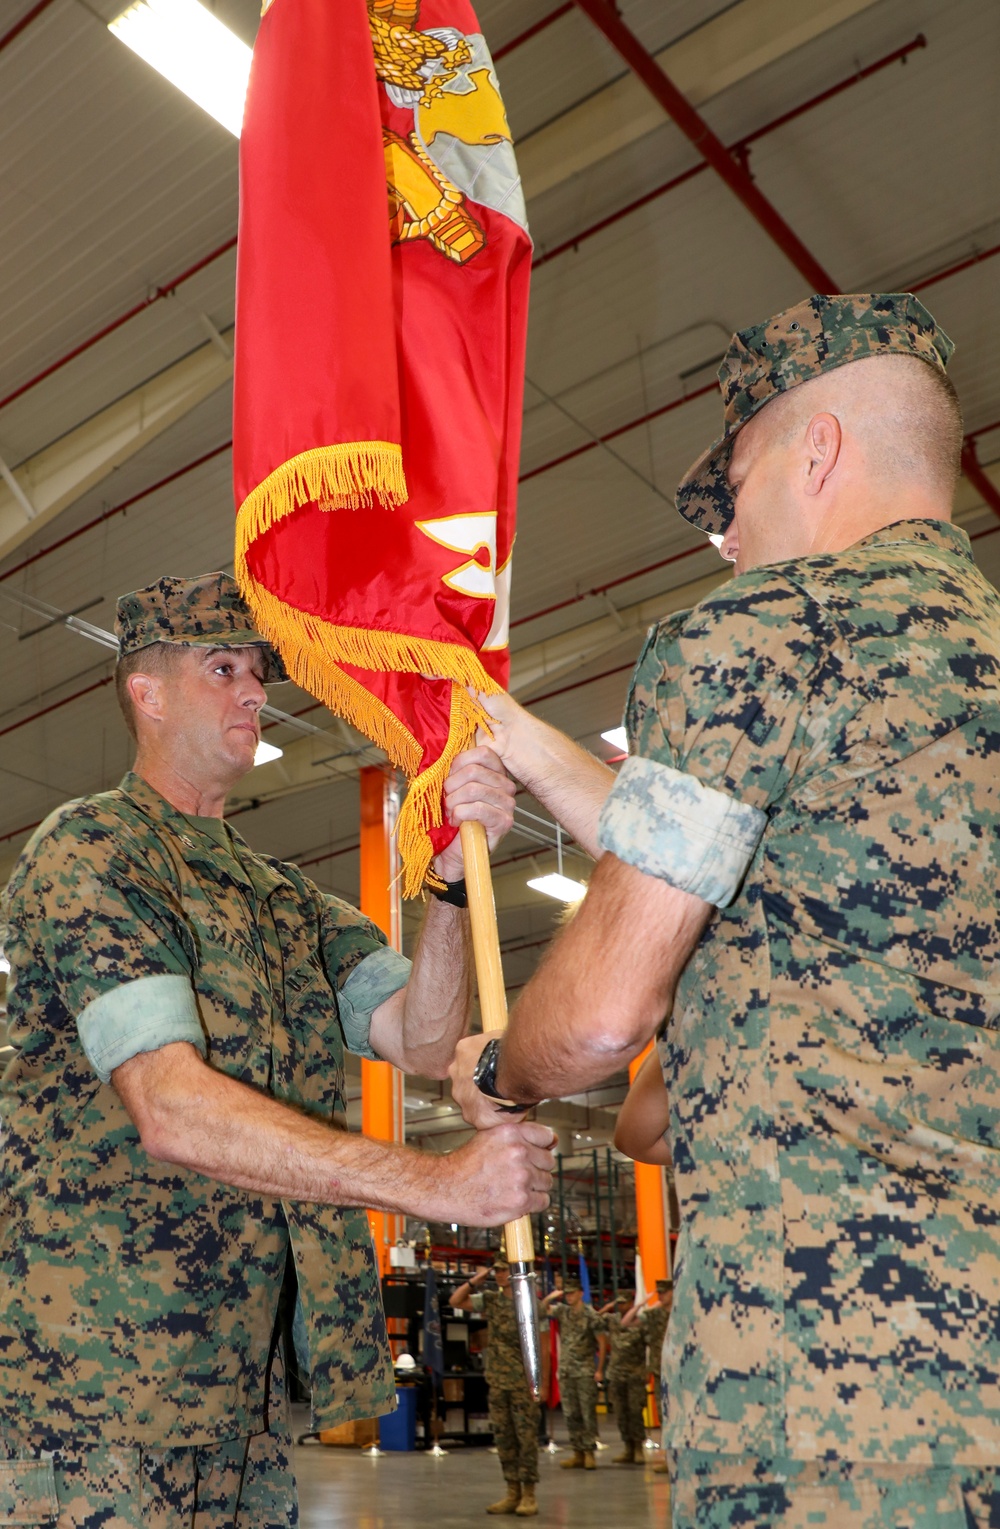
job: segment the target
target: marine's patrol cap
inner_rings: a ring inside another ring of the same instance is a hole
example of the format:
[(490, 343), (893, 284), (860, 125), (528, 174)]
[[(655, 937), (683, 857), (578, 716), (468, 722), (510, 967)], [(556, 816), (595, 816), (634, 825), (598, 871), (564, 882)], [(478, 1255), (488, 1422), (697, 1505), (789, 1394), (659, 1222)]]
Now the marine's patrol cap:
[(503, 1252), (498, 1251), (493, 1258), (492, 1265), (493, 1269), (509, 1269), (509, 1260)]
[(733, 497), (726, 475), (734, 437), (770, 400), (793, 387), (843, 365), (877, 355), (898, 354), (915, 356), (943, 371), (955, 346), (916, 297), (907, 293), (875, 294), (815, 295), (765, 322), (735, 334), (718, 374), (724, 402), (725, 432), (688, 470), (677, 491), (676, 507), (687, 520), (709, 534), (723, 534), (733, 517)]
[(119, 659), (158, 643), (192, 646), (232, 647), (258, 646), (263, 649), (266, 662), (265, 683), (285, 682), (289, 679), (278, 651), (255, 629), (253, 618), (234, 578), (226, 573), (214, 572), (192, 578), (166, 576), (147, 587), (121, 596), (117, 603), (115, 631), (119, 641)]
[(582, 1291), (582, 1286), (579, 1280), (574, 1278), (566, 1278), (563, 1282), (563, 1293), (566, 1294)]

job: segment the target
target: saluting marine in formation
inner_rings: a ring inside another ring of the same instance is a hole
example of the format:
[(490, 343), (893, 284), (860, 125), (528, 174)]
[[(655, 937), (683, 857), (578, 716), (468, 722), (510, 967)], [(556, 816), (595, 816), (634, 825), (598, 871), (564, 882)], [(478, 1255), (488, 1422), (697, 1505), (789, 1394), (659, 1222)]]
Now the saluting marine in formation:
[(539, 1405), (532, 1397), (526, 1377), (510, 1283), (510, 1266), (505, 1256), (498, 1253), (492, 1268), (498, 1287), (495, 1291), (481, 1289), (491, 1271), (485, 1269), (455, 1289), (450, 1302), (454, 1309), (485, 1315), (487, 1322), (486, 1370), (490, 1425), (506, 1485), (505, 1496), (485, 1509), (492, 1515), (535, 1516), (538, 1512), (535, 1490), (539, 1478), (538, 1457)]
[(555, 1289), (541, 1302), (542, 1310), (553, 1311), (559, 1322), (559, 1351), (558, 1378), (562, 1409), (573, 1453), (569, 1459), (560, 1463), (563, 1469), (596, 1469), (595, 1450), (597, 1435), (597, 1378), (599, 1371), (598, 1351), (602, 1322), (592, 1306), (584, 1301), (579, 1280), (566, 1277), (562, 1293)]
[(626, 1325), (623, 1319), (634, 1303), (628, 1296), (621, 1296), (597, 1312), (603, 1323), (602, 1330), (610, 1340), (610, 1351), (605, 1376), (598, 1370), (598, 1382), (606, 1378), (606, 1394), (617, 1423), (623, 1446), (622, 1453), (614, 1457), (615, 1464), (642, 1464), (646, 1435), (644, 1417), (647, 1389), (646, 1335), (638, 1325)]

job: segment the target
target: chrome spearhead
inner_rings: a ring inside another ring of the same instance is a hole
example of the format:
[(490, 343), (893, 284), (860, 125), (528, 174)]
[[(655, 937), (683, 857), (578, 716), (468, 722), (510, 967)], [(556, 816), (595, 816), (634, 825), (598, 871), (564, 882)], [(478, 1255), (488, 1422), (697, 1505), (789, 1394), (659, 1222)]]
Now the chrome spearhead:
[(533, 1262), (511, 1262), (510, 1267), (511, 1286), (523, 1363), (530, 1390), (535, 1401), (539, 1401), (541, 1396), (541, 1355), (539, 1331), (536, 1279)]

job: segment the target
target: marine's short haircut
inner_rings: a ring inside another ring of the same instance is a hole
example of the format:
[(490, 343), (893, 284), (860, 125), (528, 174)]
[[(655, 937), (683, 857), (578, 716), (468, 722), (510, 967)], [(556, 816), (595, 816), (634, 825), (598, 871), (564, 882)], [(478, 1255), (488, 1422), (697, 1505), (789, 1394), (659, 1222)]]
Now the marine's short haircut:
[(155, 643), (133, 652), (119, 659), (115, 671), (115, 687), (117, 700), (127, 729), (133, 741), (137, 741), (137, 734), (134, 707), (127, 683), (130, 676), (136, 673), (153, 674), (163, 674), (178, 662), (181, 655), (190, 650), (180, 645), (169, 643)]
[[(883, 480), (919, 480), (951, 498), (960, 475), (964, 427), (959, 398), (945, 371), (917, 356), (893, 355), (867, 357), (804, 382), (765, 406), (759, 415), (772, 441), (789, 442), (829, 400), (831, 412), (841, 413), (832, 401), (840, 391), (845, 405), (843, 422), (860, 437), (870, 472)], [(863, 395), (877, 393), (876, 405)], [(857, 391), (850, 385), (856, 381), (862, 385)]]

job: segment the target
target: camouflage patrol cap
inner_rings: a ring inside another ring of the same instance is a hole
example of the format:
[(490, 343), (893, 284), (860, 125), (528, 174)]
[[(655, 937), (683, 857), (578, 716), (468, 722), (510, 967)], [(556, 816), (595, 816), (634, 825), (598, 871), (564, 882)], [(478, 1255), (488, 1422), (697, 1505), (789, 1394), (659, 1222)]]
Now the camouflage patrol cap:
[(563, 1280), (563, 1293), (566, 1294), (582, 1291), (582, 1286), (579, 1279), (570, 1277)]
[(501, 1268), (509, 1269), (509, 1261), (506, 1255), (501, 1251), (497, 1251), (492, 1260), (492, 1266), (494, 1269)]
[(115, 630), (119, 640), (119, 659), (159, 642), (184, 646), (233, 647), (260, 646), (266, 659), (265, 684), (289, 680), (280, 656), (267, 639), (255, 630), (253, 618), (234, 578), (226, 573), (215, 572), (191, 578), (166, 576), (147, 587), (121, 596), (117, 603)]
[(915, 356), (943, 371), (955, 346), (920, 301), (910, 293), (868, 294), (815, 295), (761, 324), (736, 333), (718, 373), (724, 404), (725, 433), (688, 470), (677, 491), (676, 507), (687, 520), (709, 534), (722, 534), (734, 515), (732, 492), (726, 477), (734, 437), (770, 400), (793, 387), (843, 365), (877, 355), (898, 354)]

